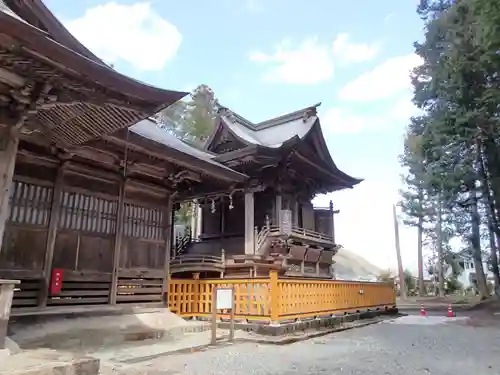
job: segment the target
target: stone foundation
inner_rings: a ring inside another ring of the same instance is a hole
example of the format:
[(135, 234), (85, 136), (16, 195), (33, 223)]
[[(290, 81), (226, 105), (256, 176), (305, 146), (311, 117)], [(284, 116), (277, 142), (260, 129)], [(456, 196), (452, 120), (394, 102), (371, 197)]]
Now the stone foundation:
[[(271, 324), (263, 322), (250, 322), (246, 323), (240, 322), (235, 322), (235, 328), (241, 330), (253, 332), (260, 335), (269, 336), (281, 336), (296, 332), (312, 330), (318, 330), (326, 328), (333, 328), (341, 326), (346, 323), (350, 323), (358, 320), (371, 319), (381, 316), (397, 315), (399, 310), (395, 307), (390, 309), (384, 310), (367, 311), (339, 316), (326, 316), (300, 320), (283, 321), (278, 324)], [(218, 327), (223, 328), (229, 328), (229, 322), (225, 321), (218, 322)]]
[(100, 360), (88, 357), (84, 357), (76, 358), (68, 354), (64, 354), (51, 350), (41, 349), (35, 350), (24, 351), (17, 354), (13, 354), (5, 357), (0, 360), (0, 375), (93, 375), (99, 375)]

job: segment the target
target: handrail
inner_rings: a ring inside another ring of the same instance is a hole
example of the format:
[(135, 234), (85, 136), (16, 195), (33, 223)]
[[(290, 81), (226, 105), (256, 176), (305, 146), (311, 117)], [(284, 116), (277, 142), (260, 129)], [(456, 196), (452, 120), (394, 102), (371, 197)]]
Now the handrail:
[(333, 237), (329, 235), (311, 230), (294, 226), (292, 226), (292, 233), (297, 234), (316, 239), (324, 240), (325, 241), (329, 241), (333, 242)]
[(191, 270), (196, 269), (216, 270), (223, 271), (225, 262), (223, 256), (219, 257), (214, 255), (182, 255), (178, 257), (171, 260), (170, 265), (171, 272), (178, 272)]
[(178, 257), (171, 260), (171, 264), (179, 264), (196, 262), (203, 263), (222, 263), (222, 257), (215, 256), (209, 255), (183, 255)]
[(314, 206), (313, 209), (315, 210), (319, 210), (330, 211), (330, 207), (320, 206)]
[[(255, 227), (255, 254), (261, 254), (263, 251), (263, 247), (266, 241), (269, 236), (273, 236), (282, 235), (281, 230), (279, 226), (272, 226), (268, 224), (259, 231)], [(298, 235), (314, 240), (324, 241), (333, 243), (333, 237), (327, 234), (295, 226), (292, 226), (292, 235)]]
[(270, 233), (279, 233), (280, 231), (280, 227), (276, 225), (272, 225), (274, 226), (270, 226), (269, 229)]
[(270, 228), (268, 226), (264, 226), (259, 232), (256, 227), (255, 230), (255, 244), (254, 242), (255, 249), (255, 254), (260, 254), (262, 250), (262, 248), (270, 232)]
[(266, 215), (266, 219), (265, 224), (259, 231), (257, 226), (255, 227), (254, 234), (254, 254), (263, 254), (265, 251), (264, 247), (266, 243), (267, 238), (272, 234), (280, 234), (280, 227), (271, 225), (270, 217)]

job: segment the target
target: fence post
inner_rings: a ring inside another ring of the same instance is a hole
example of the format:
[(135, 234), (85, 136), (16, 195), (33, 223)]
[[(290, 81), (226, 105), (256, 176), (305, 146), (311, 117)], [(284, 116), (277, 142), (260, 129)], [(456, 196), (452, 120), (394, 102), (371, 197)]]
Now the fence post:
[(280, 294), (279, 296), (278, 276), (278, 272), (275, 270), (270, 270), (269, 274), (270, 284), (270, 295), (271, 299), (270, 302), (270, 307), (271, 323), (277, 323), (279, 319), (279, 302)]

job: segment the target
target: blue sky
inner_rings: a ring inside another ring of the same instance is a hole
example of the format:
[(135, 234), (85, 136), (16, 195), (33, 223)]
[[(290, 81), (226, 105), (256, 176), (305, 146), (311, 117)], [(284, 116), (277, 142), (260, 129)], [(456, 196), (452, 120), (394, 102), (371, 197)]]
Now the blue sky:
[[(413, 52), (413, 42), (421, 37), (422, 24), (415, 11), (418, 0), (358, 0), (355, 7), (344, 1), (310, 0), (201, 0), (184, 3), (164, 0), (82, 0), (70, 2), (66, 0), (45, 0), (46, 4), (79, 40), (122, 73), (163, 88), (189, 90), (202, 82), (212, 87), (221, 102), (250, 120), (259, 121), (321, 102), (320, 114), (326, 140), (335, 161), (342, 170), (366, 180), (353, 190), (316, 198), (321, 206), (331, 198), (341, 211), (337, 218), (336, 234), (339, 242), (381, 267), (395, 269), (394, 244), (391, 211), (400, 183), (397, 157), (402, 149), (402, 136), (409, 117), (417, 112), (410, 102), (409, 70), (420, 62)], [(413, 230), (402, 228), (403, 261), (415, 270), (416, 246)]]

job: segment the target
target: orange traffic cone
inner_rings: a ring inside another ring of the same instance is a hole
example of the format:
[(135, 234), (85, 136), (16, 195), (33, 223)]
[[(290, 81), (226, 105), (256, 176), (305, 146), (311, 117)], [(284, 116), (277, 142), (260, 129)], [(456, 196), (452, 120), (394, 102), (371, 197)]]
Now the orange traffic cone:
[(448, 306), (447, 317), (454, 317), (455, 315), (452, 309), (452, 305), (450, 303)]
[(420, 316), (427, 316), (427, 313), (426, 312), (423, 304), (421, 304), (420, 307)]

